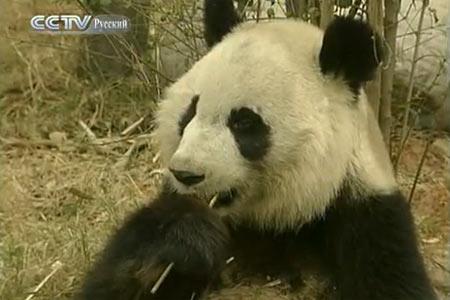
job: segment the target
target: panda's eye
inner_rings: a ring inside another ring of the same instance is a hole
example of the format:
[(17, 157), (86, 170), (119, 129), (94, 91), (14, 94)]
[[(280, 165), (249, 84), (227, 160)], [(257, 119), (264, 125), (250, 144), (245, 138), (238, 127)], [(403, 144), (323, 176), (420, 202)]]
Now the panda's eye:
[(232, 129), (239, 131), (243, 131), (251, 129), (254, 124), (254, 120), (248, 118), (244, 119), (237, 120), (231, 125), (232, 127)]
[(243, 157), (251, 161), (256, 161), (263, 158), (270, 146), (270, 126), (266, 124), (261, 116), (250, 108), (243, 107), (241, 108), (233, 109), (230, 113), (227, 125), (231, 132)]
[(252, 110), (244, 107), (236, 110), (232, 110), (228, 122), (228, 124), (231, 130), (237, 132), (250, 132), (258, 128), (259, 125), (264, 123), (261, 116), (256, 113)]

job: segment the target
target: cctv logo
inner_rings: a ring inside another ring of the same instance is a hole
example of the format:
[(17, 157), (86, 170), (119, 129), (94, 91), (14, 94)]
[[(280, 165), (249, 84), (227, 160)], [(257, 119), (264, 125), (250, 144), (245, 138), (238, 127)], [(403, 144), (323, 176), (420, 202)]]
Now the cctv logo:
[(32, 30), (43, 33), (58, 34), (107, 34), (122, 33), (128, 31), (131, 25), (130, 21), (126, 16), (116, 15), (99, 15), (95, 16), (87, 15), (83, 16), (73, 15), (51, 15), (47, 16), (43, 15), (37, 15), (31, 18), (30, 23)]
[(75, 15), (53, 15), (49, 16), (39, 15), (35, 15), (30, 21), (31, 26), (34, 30), (39, 31), (84, 31), (88, 28), (89, 24), (92, 19), (92, 16), (88, 15), (82, 17)]

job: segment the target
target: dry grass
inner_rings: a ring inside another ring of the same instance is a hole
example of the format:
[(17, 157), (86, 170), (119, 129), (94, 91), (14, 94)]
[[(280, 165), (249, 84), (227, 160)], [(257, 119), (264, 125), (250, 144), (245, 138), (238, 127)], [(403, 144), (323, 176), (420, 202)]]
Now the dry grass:
[[(33, 299), (69, 299), (83, 274), (102, 244), (108, 232), (122, 220), (124, 215), (154, 195), (157, 178), (149, 176), (153, 166), (151, 151), (137, 151), (149, 146), (146, 140), (140, 142), (128, 166), (117, 165), (131, 145), (126, 142), (110, 144), (106, 150), (90, 145), (78, 121), (83, 120), (100, 138), (116, 135), (140, 118), (151, 113), (155, 97), (152, 87), (133, 77), (114, 81), (94, 84), (76, 76), (74, 70), (79, 58), (79, 38), (67, 36), (49, 36), (30, 33), (28, 27), (29, 17), (40, 12), (78, 12), (79, 8), (63, 2), (41, 1), (12, 1), (0, 0), (0, 58), (0, 144), (1, 148), (0, 195), (0, 300), (26, 299), (37, 285), (52, 273), (55, 262), (62, 264), (33, 297)], [(131, 134), (144, 134), (148, 128), (149, 117)]]
[[(64, 36), (52, 37), (30, 34), (27, 27), (29, 17), (38, 11), (75, 11), (79, 8), (60, 1), (14, 1), (0, 0), (0, 69), (0, 151), (0, 299), (10, 300), (39, 299), (69, 299), (109, 234), (128, 213), (153, 197), (159, 187), (159, 178), (149, 173), (157, 167), (153, 161), (155, 152), (149, 139), (142, 140), (126, 165), (118, 164), (131, 147), (127, 140), (111, 144), (105, 149), (91, 145), (85, 131), (78, 123), (82, 119), (98, 137), (116, 136), (138, 119), (151, 113), (155, 99), (161, 86), (153, 86), (135, 77), (97, 84), (78, 78), (72, 70), (77, 63), (77, 38)], [(449, 194), (444, 184), (447, 159), (433, 150), (425, 165), (424, 175), (420, 179), (413, 205), (428, 266), (434, 282), (442, 297), (449, 296), (448, 275), (448, 203)], [(215, 297), (223, 299), (289, 299), (282, 287), (243, 286), (225, 290)], [(408, 190), (420, 157), (422, 143), (420, 139), (412, 139), (406, 150), (401, 166), (401, 184)], [(149, 117), (132, 134), (139, 135), (148, 133)], [(313, 291), (306, 291), (304, 300), (312, 298)], [(40, 283), (44, 283), (36, 293), (31, 293)], [(156, 35), (160, 41), (164, 36)], [(191, 53), (189, 59), (197, 56)], [(62, 266), (55, 269), (55, 263)]]
[(0, 224), (2, 239), (0, 250), (0, 261), (2, 265), (0, 273), (0, 299), (25, 299), (27, 293), (49, 273), (54, 262), (59, 261), (64, 265), (61, 269), (41, 290), (35, 299), (64, 299), (69, 296), (80, 279), (109, 232), (120, 223), (126, 213), (141, 205), (145, 199), (154, 196), (157, 179), (149, 177), (152, 166), (151, 153), (146, 153), (137, 160), (138, 164), (133, 165), (128, 171), (111, 167), (116, 162), (114, 158), (102, 156), (90, 151), (83, 153), (70, 152), (65, 154), (56, 149), (19, 149), (15, 148), (1, 152), (5, 158), (0, 179), (2, 196), (0, 204), (1, 219)]

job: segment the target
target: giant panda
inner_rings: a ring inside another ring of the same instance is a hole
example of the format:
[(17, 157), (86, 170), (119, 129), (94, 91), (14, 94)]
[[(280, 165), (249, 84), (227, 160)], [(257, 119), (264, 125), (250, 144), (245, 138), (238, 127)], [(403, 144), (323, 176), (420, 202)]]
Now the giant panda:
[[(307, 23), (289, 20), (242, 24), (231, 0), (206, 0), (204, 4), (205, 39), (210, 49), (186, 74), (168, 88), (156, 114), (155, 137), (159, 144), (164, 172), (163, 184), (158, 197), (130, 216), (112, 237), (84, 282), (77, 299), (94, 300), (202, 299), (216, 293), (230, 257), (246, 272), (273, 274), (295, 285), (302, 272), (305, 255), (311, 255), (332, 282), (334, 300), (436, 300), (419, 252), (411, 212), (397, 185), (381, 135), (363, 90), (364, 83), (370, 80), (382, 57), (379, 38), (367, 24), (353, 19), (337, 18), (323, 31)], [(212, 208), (208, 207), (208, 200), (215, 196), (216, 202)], [(158, 280), (162, 284), (154, 291)]]

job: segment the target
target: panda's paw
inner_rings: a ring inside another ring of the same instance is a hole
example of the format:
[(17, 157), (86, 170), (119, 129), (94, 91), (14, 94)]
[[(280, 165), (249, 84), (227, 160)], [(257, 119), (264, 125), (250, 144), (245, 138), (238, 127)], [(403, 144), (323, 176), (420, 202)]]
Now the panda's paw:
[(226, 263), (228, 256), (229, 233), (226, 226), (219, 217), (210, 209), (185, 196), (175, 195), (163, 195), (149, 206), (140, 210), (129, 218), (112, 239), (105, 249), (103, 255), (86, 282), (80, 299), (86, 300), (93, 299), (135, 299), (139, 300), (156, 299), (198, 299), (219, 276)]
[(149, 245), (150, 249), (146, 250), (147, 254), (141, 265), (142, 267), (135, 273), (138, 279), (156, 299), (191, 299), (192, 295), (200, 296), (219, 276), (221, 271), (226, 264), (228, 244), (228, 234), (225, 226), (217, 216), (211, 217), (206, 214), (188, 214), (180, 216), (170, 224), (160, 224), (160, 239), (157, 239), (153, 245)]

